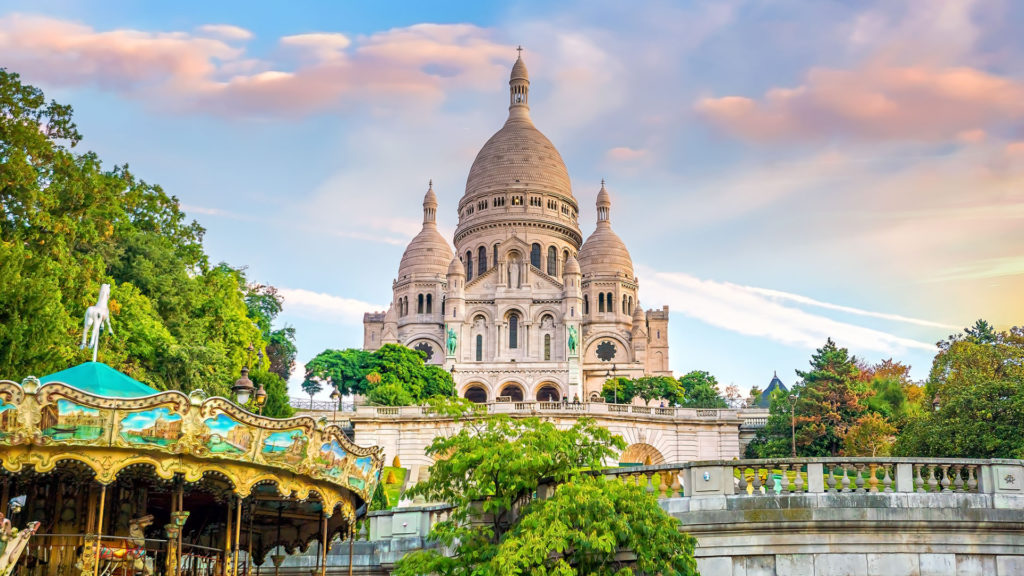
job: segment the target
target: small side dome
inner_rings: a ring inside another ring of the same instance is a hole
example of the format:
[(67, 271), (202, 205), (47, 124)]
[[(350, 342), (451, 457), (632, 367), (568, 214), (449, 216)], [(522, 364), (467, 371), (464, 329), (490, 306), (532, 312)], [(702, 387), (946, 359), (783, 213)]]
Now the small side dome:
[(510, 75), (510, 81), (518, 80), (529, 80), (527, 68), (520, 55), (515, 62)]
[(436, 224), (437, 197), (433, 190), (431, 181), (423, 201), (423, 226), (420, 232), (411, 240), (402, 257), (398, 273), (398, 280), (414, 275), (436, 277), (445, 275), (448, 269), (448, 265), (453, 257), (452, 249), (438, 230)]
[(581, 274), (581, 269), (578, 261), (574, 255), (570, 255), (564, 266), (564, 274)]
[(597, 228), (586, 240), (579, 251), (579, 263), (584, 274), (590, 275), (607, 276), (623, 275), (631, 280), (634, 276), (632, 263), (630, 255), (624, 243), (611, 228), (610, 219), (610, 209), (611, 205), (610, 196), (602, 180), (602, 186), (596, 203), (598, 215)]
[(462, 263), (458, 257), (453, 257), (449, 265), (447, 275), (450, 276), (465, 276), (465, 272), (464, 267)]

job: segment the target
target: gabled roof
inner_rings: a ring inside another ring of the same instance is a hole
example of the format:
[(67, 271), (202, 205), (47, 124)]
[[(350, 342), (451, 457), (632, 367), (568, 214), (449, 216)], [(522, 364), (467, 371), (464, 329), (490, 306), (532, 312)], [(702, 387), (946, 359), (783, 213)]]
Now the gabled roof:
[(159, 391), (120, 372), (102, 363), (96, 362), (85, 362), (79, 365), (42, 377), (39, 383), (61, 382), (72, 386), (80, 390), (96, 395), (111, 397), (129, 398), (147, 396), (158, 393)]
[(788, 389), (777, 376), (777, 373), (775, 373), (769, 385), (762, 393), (756, 404), (759, 407), (769, 409), (772, 395), (776, 390), (781, 390), (782, 393), (787, 393)]

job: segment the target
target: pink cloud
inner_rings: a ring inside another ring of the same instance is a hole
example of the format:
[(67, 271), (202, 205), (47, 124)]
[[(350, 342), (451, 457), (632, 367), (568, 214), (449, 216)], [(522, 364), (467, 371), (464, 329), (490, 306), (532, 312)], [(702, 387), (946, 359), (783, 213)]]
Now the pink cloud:
[(966, 135), (970, 138), (984, 137), (983, 127), (1024, 119), (1024, 83), (970, 67), (895, 66), (874, 62), (856, 69), (817, 68), (810, 70), (801, 86), (789, 89), (778, 88), (770, 90), (759, 100), (737, 96), (703, 99), (695, 105), (696, 111), (717, 126), (743, 139), (760, 141), (841, 136), (880, 140), (940, 141)]
[(644, 159), (649, 155), (649, 151), (645, 149), (636, 149), (628, 147), (616, 147), (606, 151), (606, 159), (617, 162), (629, 162)]
[[(511, 47), (493, 42), (487, 30), (471, 25), (418, 24), (352, 40), (339, 33), (312, 33), (279, 38), (283, 61), (265, 61), (248, 55), (245, 49), (232, 43), (252, 37), (248, 31), (231, 25), (216, 24), (198, 27), (197, 33), (126, 30), (99, 31), (78, 23), (42, 16), (12, 15), (0, 18), (0, 54), (4, 54), (4, 65), (24, 75), (28, 81), (51, 86), (94, 86), (144, 100), (153, 105), (229, 115), (286, 116), (306, 114), (360, 102), (381, 106), (413, 104), (431, 106), (443, 100), (448, 91), (462, 89), (490, 90), (499, 85), (514, 54)], [(301, 54), (297, 62), (287, 56)]]

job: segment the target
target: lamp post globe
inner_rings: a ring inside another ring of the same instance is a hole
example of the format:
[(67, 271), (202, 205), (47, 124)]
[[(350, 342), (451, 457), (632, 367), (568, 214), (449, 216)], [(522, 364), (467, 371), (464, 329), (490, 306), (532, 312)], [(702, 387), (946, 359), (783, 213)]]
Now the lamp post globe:
[(246, 404), (253, 392), (254, 388), (252, 381), (248, 378), (249, 368), (244, 366), (241, 370), (241, 377), (236, 381), (232, 387), (232, 391), (235, 393), (237, 401), (241, 405)]

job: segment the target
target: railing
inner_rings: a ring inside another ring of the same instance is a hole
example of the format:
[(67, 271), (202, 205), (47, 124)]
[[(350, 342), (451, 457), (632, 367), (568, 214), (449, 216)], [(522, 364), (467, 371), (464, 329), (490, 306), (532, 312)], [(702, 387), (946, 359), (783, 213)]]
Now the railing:
[(293, 408), (298, 410), (321, 411), (330, 412), (337, 411), (341, 411), (339, 403), (331, 400), (314, 400), (309, 398), (293, 397), (289, 397), (289, 405)]
[[(513, 414), (560, 413), (575, 416), (586, 415), (596, 417), (612, 414), (631, 414), (641, 418), (655, 420), (724, 420), (748, 426), (750, 420), (743, 412), (733, 409), (701, 409), (592, 402), (536, 401), (511, 401), (473, 405), (481, 413)], [(357, 406), (354, 412), (345, 412), (346, 417), (355, 419), (368, 418), (402, 418), (447, 417), (435, 413), (431, 408), (423, 406)]]
[(1020, 492), (1014, 485), (1024, 481), (1024, 460), (998, 460), (910, 458), (798, 458), (792, 459), (718, 461), (602, 470), (599, 474), (643, 487), (660, 497), (722, 495), (751, 497), (777, 495), (826, 493), (971, 493)]
[[(82, 534), (46, 534), (33, 534), (23, 555), (23, 563), (29, 570), (23, 573), (35, 576), (59, 576), (79, 573), (78, 563), (82, 562), (83, 544), (87, 541), (95, 542), (97, 536)], [(99, 573), (116, 574), (132, 574), (143, 564), (147, 566), (144, 572), (159, 575), (165, 574), (168, 543), (167, 539), (133, 539), (128, 536), (102, 535), (100, 541), (103, 547), (114, 549), (122, 548), (130, 553), (119, 559), (109, 559), (99, 555)], [(182, 542), (178, 563), (179, 573), (191, 576), (214, 576), (220, 572), (224, 550)]]

